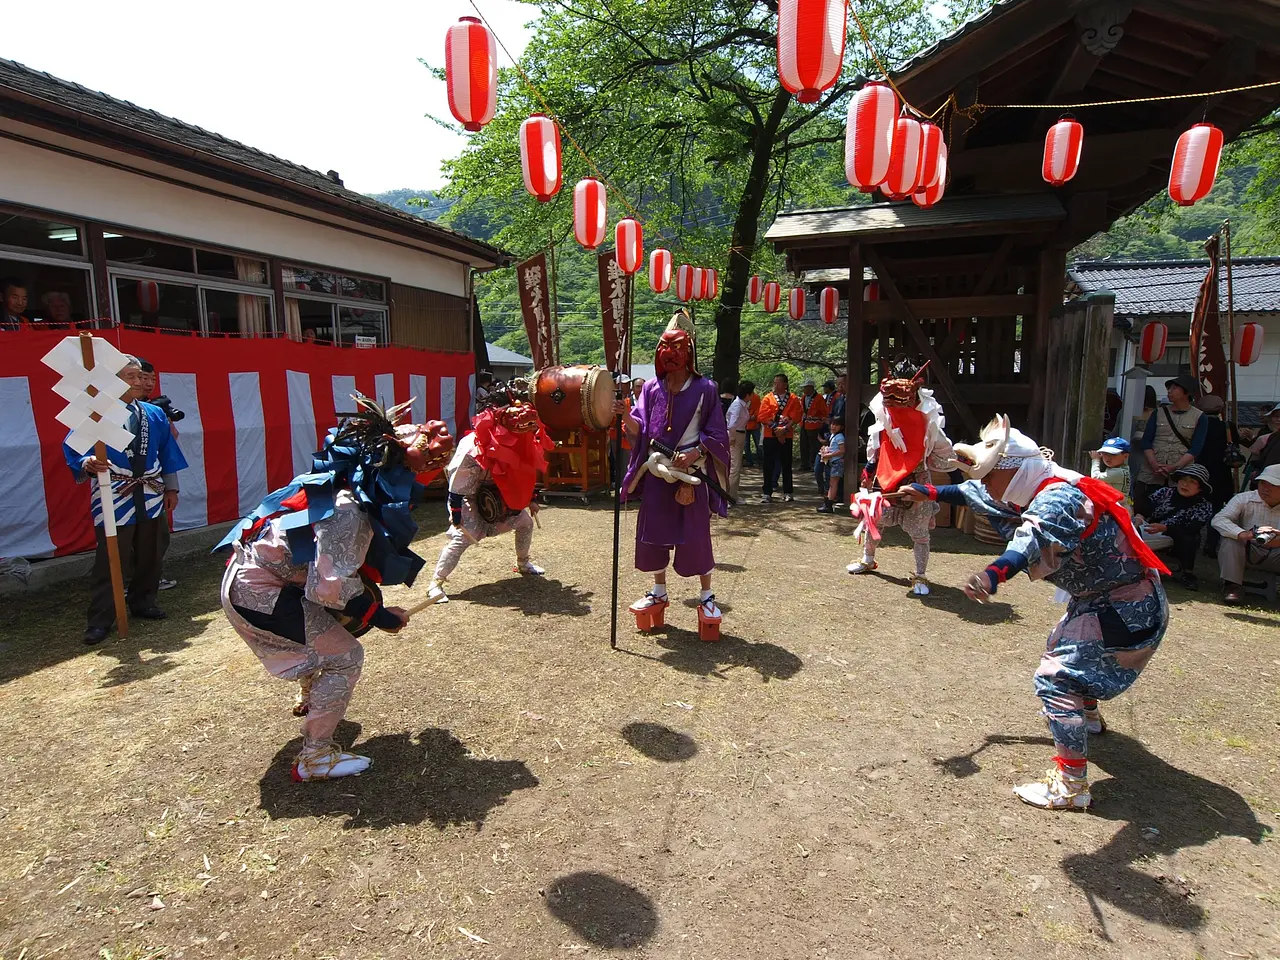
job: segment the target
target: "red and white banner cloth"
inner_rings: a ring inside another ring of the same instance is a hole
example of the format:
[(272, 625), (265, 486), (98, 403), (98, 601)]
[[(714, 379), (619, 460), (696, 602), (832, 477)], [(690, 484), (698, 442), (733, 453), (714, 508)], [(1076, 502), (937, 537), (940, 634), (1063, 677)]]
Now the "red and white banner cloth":
[[(355, 412), (349, 396), (358, 391), (388, 404), (413, 399), (412, 420), (444, 419), (454, 437), (468, 430), (474, 384), (474, 355), (394, 348), (360, 350), (268, 339), (198, 338), (125, 329), (103, 332), (121, 351), (148, 359), (159, 372), (159, 388), (186, 417), (175, 426), (189, 468), (179, 474), (181, 494), (173, 525), (178, 531), (236, 519), (251, 511), (267, 493), (311, 468), (311, 457), (340, 413)], [(64, 462), (62, 444), (68, 431), (54, 418), (64, 403), (51, 389), (58, 376), (39, 361), (69, 330), (25, 330), (0, 333), (0, 480), (0, 557), (44, 557), (86, 551), (94, 546), (89, 484), (77, 484)]]

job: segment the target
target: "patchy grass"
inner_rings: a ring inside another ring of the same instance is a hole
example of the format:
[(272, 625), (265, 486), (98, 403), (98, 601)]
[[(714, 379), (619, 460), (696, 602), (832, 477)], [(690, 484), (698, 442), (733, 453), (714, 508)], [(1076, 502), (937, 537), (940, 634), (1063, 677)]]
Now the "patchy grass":
[[(1051, 948), (1054, 959), (1277, 955), (1280, 846), (1270, 840), (1276, 813), (1277, 622), (1269, 611), (1228, 614), (1205, 592), (1172, 591), (1174, 622), (1164, 646), (1134, 690), (1105, 708), (1111, 732), (1093, 744), (1094, 812), (1054, 816), (1015, 803), (1008, 788), (1047, 767), (1051, 751), (1030, 682), (1045, 636), (1060, 612), (1047, 585), (1016, 581), (989, 607), (967, 604), (956, 585), (991, 556), (990, 549), (947, 530), (935, 537), (934, 594), (923, 602), (907, 596), (910, 553), (895, 530), (880, 555), (881, 576), (850, 578), (842, 569), (854, 554), (847, 521), (818, 517), (806, 501), (744, 508), (716, 528), (725, 639), (715, 646), (696, 640), (695, 584), (675, 582), (666, 632), (639, 637), (623, 609), (618, 652), (608, 649), (612, 511), (549, 507), (533, 547), (547, 579), (514, 577), (509, 536), (470, 549), (451, 584), (452, 603), (424, 611), (401, 636), (368, 636), (366, 669), (340, 737), (375, 759), (360, 779), (296, 786), (287, 775), (297, 738), (289, 685), (269, 679), (217, 611), (218, 558), (171, 565), (180, 587), (161, 596), (171, 618), (92, 651), (81, 646), (83, 584), (4, 603), (0, 666), (0, 958), (521, 958), (628, 956), (667, 960), (1031, 956)], [(628, 561), (635, 514), (625, 514), (622, 606), (644, 590)], [(412, 604), (424, 595), (419, 588), (389, 591), (391, 601)], [(419, 545), (431, 559), (443, 540), (431, 535)], [(443, 527), (438, 506), (422, 522)]]

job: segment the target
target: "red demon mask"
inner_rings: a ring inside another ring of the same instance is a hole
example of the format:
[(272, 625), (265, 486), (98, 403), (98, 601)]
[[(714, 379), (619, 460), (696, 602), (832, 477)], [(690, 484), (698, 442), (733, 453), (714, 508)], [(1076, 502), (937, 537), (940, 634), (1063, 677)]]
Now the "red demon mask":
[(395, 440), (404, 450), (405, 464), (416, 474), (441, 469), (448, 463), (454, 443), (446, 424), (440, 421), (430, 421), (424, 424), (403, 424), (395, 427)]
[(679, 330), (670, 330), (663, 333), (658, 345), (656, 356), (659, 374), (681, 370), (693, 372), (692, 355), (692, 342), (687, 332)]
[(515, 433), (531, 433), (537, 431), (541, 424), (535, 408), (531, 405), (520, 400), (505, 407), (498, 409), (497, 415), (503, 427)]

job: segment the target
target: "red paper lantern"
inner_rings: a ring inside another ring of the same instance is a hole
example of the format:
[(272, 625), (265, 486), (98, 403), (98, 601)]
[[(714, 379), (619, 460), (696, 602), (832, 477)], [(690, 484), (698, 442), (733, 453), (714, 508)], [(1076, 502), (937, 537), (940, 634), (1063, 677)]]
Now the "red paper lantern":
[(707, 285), (706, 270), (701, 267), (693, 267), (693, 288), (692, 299), (699, 301), (706, 299)]
[(695, 268), (689, 264), (681, 264), (677, 272), (676, 279), (676, 291), (678, 299), (684, 302), (688, 302), (696, 298), (697, 290), (695, 286)]
[(607, 223), (607, 209), (606, 190), (604, 184), (597, 180), (589, 178), (581, 181), (575, 186), (574, 205), (574, 224), (575, 236), (580, 245), (589, 250), (594, 250), (604, 242)]
[(805, 315), (807, 307), (805, 290), (801, 287), (797, 287), (790, 290), (788, 314), (793, 321), (798, 321), (803, 319)]
[(834, 287), (828, 286), (821, 290), (819, 308), (820, 317), (825, 324), (834, 324), (838, 317), (840, 301), (839, 291)]
[(948, 171), (948, 154), (947, 147), (943, 143), (939, 160), (939, 167), (940, 175), (938, 180), (933, 186), (919, 189), (912, 195), (912, 202), (922, 209), (929, 209), (938, 203), (945, 194)]
[(136, 295), (141, 312), (145, 314), (153, 314), (158, 313), (160, 306), (160, 295), (158, 283), (150, 280), (139, 280), (136, 285)]
[(948, 153), (942, 130), (936, 124), (925, 122), (921, 124), (922, 137), (920, 177), (916, 192), (934, 187), (942, 177), (944, 159)]
[(779, 78), (783, 86), (803, 104), (815, 103), (824, 91), (834, 85), (841, 71), (845, 46), (847, 15), (847, 0), (781, 0), (778, 4), (778, 27), (777, 46)]
[(1262, 353), (1264, 341), (1264, 332), (1261, 324), (1254, 322), (1246, 322), (1237, 327), (1234, 338), (1232, 355), (1234, 362), (1241, 366), (1249, 366), (1258, 361)]
[(643, 263), (643, 232), (641, 224), (636, 219), (626, 218), (618, 222), (615, 228), (615, 257), (622, 272), (629, 275), (636, 273)]
[(923, 131), (920, 122), (910, 117), (900, 117), (897, 121), (895, 138), (888, 175), (880, 189), (886, 195), (895, 200), (905, 200), (916, 192), (920, 181), (922, 162)]
[(496, 42), (493, 35), (479, 19), (472, 17), (463, 17), (447, 31), (445, 58), (448, 101), (451, 113), (468, 131), (475, 132), (491, 121), (496, 112), (497, 76)]
[(1042, 169), (1043, 180), (1056, 187), (1060, 187), (1075, 177), (1079, 167), (1083, 142), (1083, 126), (1073, 118), (1065, 117), (1048, 130), (1046, 137)]
[(1217, 174), (1224, 143), (1224, 133), (1212, 124), (1202, 123), (1194, 126), (1179, 138), (1172, 163), (1168, 190), (1172, 199), (1180, 206), (1190, 206), (1202, 199), (1212, 190)]
[(709, 293), (707, 299), (714, 300), (718, 299), (719, 293), (718, 270), (710, 268), (707, 271), (709, 287)]
[(863, 298), (864, 302), (878, 302), (881, 298), (881, 290), (878, 281), (869, 281), (864, 285), (863, 294)]
[(764, 282), (761, 277), (757, 275), (750, 276), (748, 287), (748, 299), (753, 304), (759, 304), (763, 296), (764, 288)]
[(897, 129), (896, 122), (899, 110), (898, 98), (890, 86), (882, 83), (869, 83), (862, 88), (851, 101), (848, 112), (846, 132), (845, 157), (846, 178), (850, 184), (866, 192), (878, 187), (888, 178)]
[(1168, 334), (1168, 328), (1166, 324), (1157, 321), (1153, 321), (1145, 324), (1141, 332), (1139, 344), (1139, 356), (1142, 364), (1149, 366), (1159, 362), (1164, 355), (1166, 350)]
[(551, 118), (536, 113), (525, 120), (520, 127), (520, 148), (523, 176), (526, 190), (541, 202), (546, 203), (560, 191), (562, 184), (562, 161), (560, 133), (556, 124)]
[(780, 310), (782, 294), (780, 283), (772, 281), (765, 284), (763, 296), (763, 300), (764, 310), (769, 313), (774, 313)]
[(656, 293), (664, 293), (670, 288), (673, 274), (673, 256), (670, 250), (662, 248), (657, 248), (650, 254), (649, 271), (649, 280), (651, 289)]

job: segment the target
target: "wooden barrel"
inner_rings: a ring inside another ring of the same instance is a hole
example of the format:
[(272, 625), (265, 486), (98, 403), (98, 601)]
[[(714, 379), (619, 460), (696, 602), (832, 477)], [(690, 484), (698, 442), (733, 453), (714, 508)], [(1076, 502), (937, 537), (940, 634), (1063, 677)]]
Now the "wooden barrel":
[(1007, 542), (1004, 537), (999, 534), (989, 522), (985, 516), (974, 514), (974, 535), (976, 539), (985, 544), (1003, 547)]

